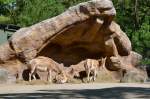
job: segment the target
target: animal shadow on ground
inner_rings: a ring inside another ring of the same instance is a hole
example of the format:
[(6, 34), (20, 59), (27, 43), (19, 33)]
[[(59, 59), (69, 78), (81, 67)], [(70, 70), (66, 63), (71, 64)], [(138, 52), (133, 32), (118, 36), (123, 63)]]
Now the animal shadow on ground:
[(77, 98), (82, 99), (150, 99), (150, 88), (133, 87), (115, 87), (111, 88), (97, 89), (92, 89), (76, 90), (38, 90), (34, 93), (27, 93), (11, 94), (0, 94), (0, 99), (79, 99)]

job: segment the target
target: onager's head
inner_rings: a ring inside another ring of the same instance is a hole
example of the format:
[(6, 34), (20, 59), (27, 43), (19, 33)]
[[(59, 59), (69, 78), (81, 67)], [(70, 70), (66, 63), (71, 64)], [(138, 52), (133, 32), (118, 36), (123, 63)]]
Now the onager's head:
[(56, 83), (63, 84), (67, 82), (68, 80), (66, 73), (63, 71), (62, 71), (57, 75), (56, 75), (55, 79)]
[(108, 57), (103, 57), (105, 58), (98, 59), (99, 64), (98, 68), (99, 70), (102, 66), (104, 68), (105, 67), (106, 59)]

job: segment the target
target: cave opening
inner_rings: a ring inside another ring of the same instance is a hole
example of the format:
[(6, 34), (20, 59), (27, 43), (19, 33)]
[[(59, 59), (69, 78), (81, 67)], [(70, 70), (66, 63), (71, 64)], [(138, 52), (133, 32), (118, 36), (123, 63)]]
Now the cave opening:
[(59, 63), (62, 63), (67, 67), (71, 65), (77, 64), (83, 60), (88, 59), (86, 58), (98, 59), (104, 56), (105, 51), (104, 46), (104, 39), (101, 32), (99, 30), (101, 25), (98, 22), (97, 24), (96, 18), (92, 18), (84, 22), (76, 24), (72, 26), (71, 26), (61, 33), (54, 38), (52, 39), (50, 39), (50, 43), (49, 43), (40, 51), (39, 56), (44, 56), (52, 58), (54, 60)]

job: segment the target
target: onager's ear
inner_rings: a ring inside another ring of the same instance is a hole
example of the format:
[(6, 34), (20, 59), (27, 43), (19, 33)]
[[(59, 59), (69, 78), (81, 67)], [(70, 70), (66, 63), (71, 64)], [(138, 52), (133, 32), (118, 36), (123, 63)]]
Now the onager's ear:
[(107, 57), (103, 57), (105, 58), (102, 58), (102, 63), (105, 63)]
[(103, 57), (105, 58), (102, 58), (102, 64), (105, 65), (107, 57)]
[(104, 57), (100, 58), (102, 59), (98, 59), (99, 63), (99, 67), (104, 66), (106, 61), (107, 57), (102, 58)]
[(62, 63), (61, 62), (60, 66), (64, 67), (64, 64)]

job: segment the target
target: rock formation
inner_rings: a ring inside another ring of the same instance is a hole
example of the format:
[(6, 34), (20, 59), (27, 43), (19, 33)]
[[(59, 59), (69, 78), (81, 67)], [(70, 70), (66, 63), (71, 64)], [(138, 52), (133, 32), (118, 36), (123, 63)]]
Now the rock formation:
[(3, 69), (0, 69), (0, 83), (4, 83), (7, 82), (8, 76), (7, 70)]
[[(8, 42), (0, 46), (0, 66), (5, 67), (8, 62), (18, 61), (18, 68), (22, 67), (23, 64), (34, 58), (38, 56), (44, 56), (49, 57), (59, 63), (63, 63), (65, 67), (69, 67), (71, 65), (75, 65), (88, 58), (100, 59), (102, 57), (107, 57), (106, 68), (110, 71), (117, 71), (121, 69), (126, 69), (126, 70), (135, 68), (136, 65), (141, 57), (138, 53), (132, 51), (131, 43), (126, 34), (121, 30), (119, 25), (115, 22), (113, 20), (116, 14), (116, 11), (111, 0), (90, 0), (92, 1), (85, 2), (69, 8), (68, 10), (61, 14), (55, 17), (48, 19), (36, 24), (29, 27), (23, 28), (19, 30), (10, 38)], [(14, 66), (8, 63), (7, 67), (12, 67)]]

